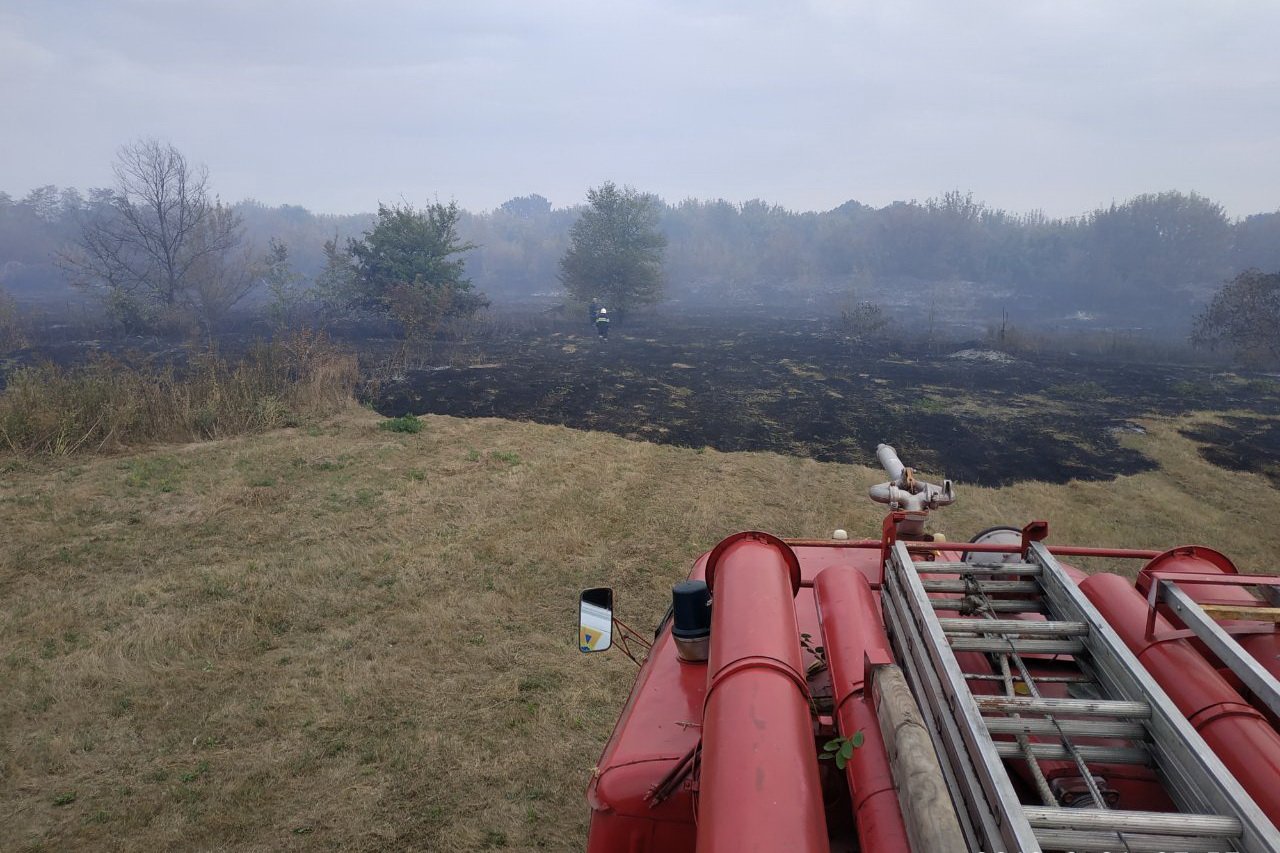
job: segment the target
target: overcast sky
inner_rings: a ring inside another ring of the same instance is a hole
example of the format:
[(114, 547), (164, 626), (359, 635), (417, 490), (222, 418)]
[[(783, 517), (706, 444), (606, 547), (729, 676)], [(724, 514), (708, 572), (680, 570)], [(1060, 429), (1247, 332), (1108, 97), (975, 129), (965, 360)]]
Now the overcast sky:
[(468, 210), (486, 210), (517, 194), (542, 193), (558, 206), (579, 202), (588, 187), (610, 178), (679, 202), (681, 198), (765, 199), (795, 209), (825, 210), (853, 198), (876, 206), (960, 189), (1007, 210), (1072, 215), (1143, 192), (1177, 189), (1207, 194), (1236, 216), (1280, 208), (1280, 3), (1273, 0), (1051, 0), (715, 0), (440, 0), (0, 0), (0, 188), (18, 196), (37, 185), (107, 186), (116, 148), (143, 135), (167, 140), (210, 169), (213, 186), (225, 199), (300, 204), (318, 212), (367, 212), (380, 201), (455, 200)]

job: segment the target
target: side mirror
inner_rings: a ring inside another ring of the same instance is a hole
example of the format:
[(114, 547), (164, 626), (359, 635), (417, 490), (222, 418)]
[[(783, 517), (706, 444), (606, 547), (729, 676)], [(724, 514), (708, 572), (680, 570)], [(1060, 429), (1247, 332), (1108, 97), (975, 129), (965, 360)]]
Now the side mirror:
[(583, 591), (580, 596), (579, 615), (579, 650), (584, 653), (602, 652), (611, 648), (613, 615), (613, 590), (609, 588), (594, 588)]

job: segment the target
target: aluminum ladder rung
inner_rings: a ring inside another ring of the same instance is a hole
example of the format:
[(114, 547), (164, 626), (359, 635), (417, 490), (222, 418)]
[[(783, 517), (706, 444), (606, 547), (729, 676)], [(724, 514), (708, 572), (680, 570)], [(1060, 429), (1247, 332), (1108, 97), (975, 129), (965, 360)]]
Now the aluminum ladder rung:
[(931, 563), (921, 563), (919, 571), (923, 574), (949, 574), (972, 575), (976, 574), (989, 575), (999, 575), (1035, 577), (1039, 575), (1041, 571), (1040, 567), (1024, 562), (997, 564), (979, 564), (964, 562), (933, 562)]
[(1039, 585), (1033, 581), (980, 580), (968, 581), (960, 579), (921, 579), (920, 583), (926, 592), (945, 592), (964, 593), (975, 587), (986, 593), (1023, 594), (1037, 594), (1040, 590)]
[[(1065, 684), (1097, 684), (1092, 677), (1080, 674), (1078, 675), (1062, 675), (1054, 676), (1050, 675), (1036, 676), (1034, 680), (1036, 684), (1060, 683)], [(970, 680), (1004, 682), (1005, 678), (1002, 674), (964, 672), (963, 675), (966, 680)], [(1022, 682), (1021, 674), (1011, 674), (1014, 682)]]
[(1081, 653), (1085, 647), (1083, 641), (1078, 639), (1027, 639), (1004, 637), (956, 637), (949, 642), (954, 651), (969, 651), (999, 653), (1038, 654), (1069, 654), (1073, 655)]
[(1013, 634), (1027, 636), (1076, 637), (1086, 635), (1089, 629), (1085, 623), (1073, 621), (1038, 621), (1013, 619), (939, 618), (939, 623), (948, 635), (977, 633), (986, 634)]
[[(1038, 600), (1015, 599), (1011, 600), (993, 600), (989, 602), (990, 610), (994, 612), (1005, 613), (1037, 613), (1042, 612), (1043, 606)], [(936, 610), (960, 610), (965, 602), (965, 598), (939, 598), (935, 597), (929, 599), (930, 606)]]
[(1033, 830), (1042, 849), (1072, 851), (1076, 853), (1113, 853), (1118, 850), (1123, 850), (1127, 853), (1168, 853), (1173, 850), (1182, 853), (1218, 853), (1232, 849), (1232, 843), (1229, 839), (1218, 837), (1192, 837), (1157, 834), (1136, 833), (1098, 832), (1038, 828)]
[[(1149, 750), (1143, 747), (1115, 747), (1078, 745), (1074, 747), (1082, 761), (1089, 763), (1118, 764), (1150, 764), (1152, 759)], [(1073, 757), (1072, 751), (1061, 743), (1031, 742), (1028, 747), (1036, 759), (1072, 761)], [(997, 753), (1003, 758), (1014, 759), (1024, 758), (1022, 745), (1014, 741), (996, 741), (995, 745)]]
[(1151, 715), (1151, 709), (1147, 702), (1119, 700), (1096, 700), (1088, 699), (982, 696), (974, 696), (975, 702), (983, 712), (999, 711), (1030, 714), (1065, 714), (1083, 716), (1110, 717), (1121, 719), (1148, 719)]
[(993, 734), (1026, 734), (1056, 736), (1060, 734), (1107, 738), (1120, 738), (1139, 741), (1146, 737), (1146, 729), (1142, 723), (1110, 720), (1053, 720), (1041, 718), (985, 717), (987, 730)]
[(1023, 813), (1033, 828), (1101, 831), (1114, 832), (1142, 832), (1194, 837), (1213, 836), (1238, 836), (1243, 830), (1241, 821), (1234, 817), (1208, 814), (1090, 809), (1057, 808), (1038, 806), (1024, 806)]

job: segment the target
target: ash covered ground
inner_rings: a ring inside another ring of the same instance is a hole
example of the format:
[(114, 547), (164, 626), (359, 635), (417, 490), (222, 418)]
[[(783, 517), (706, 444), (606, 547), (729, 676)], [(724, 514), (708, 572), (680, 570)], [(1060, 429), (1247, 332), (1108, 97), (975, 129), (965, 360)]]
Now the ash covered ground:
[(717, 321), (652, 315), (616, 325), (608, 342), (599, 340), (586, 323), (531, 328), (479, 341), (433, 345), (427, 364), (369, 384), (367, 398), (385, 416), (432, 413), (468, 417), (502, 417), (607, 431), (632, 438), (725, 451), (770, 451), (822, 460), (874, 465), (875, 445), (888, 440), (920, 471), (992, 487), (1029, 479), (1061, 484), (1071, 479), (1097, 480), (1147, 470), (1155, 464), (1119, 440), (1142, 416), (1204, 411), (1243, 413), (1238, 423), (1226, 422), (1197, 435), (1210, 462), (1232, 464), (1221, 448), (1280, 411), (1280, 384), (1273, 379), (1215, 372), (1206, 367), (1158, 364), (1120, 364), (1070, 355), (1006, 358), (974, 344), (941, 345), (907, 355), (857, 346), (819, 320), (777, 320), (759, 316)]

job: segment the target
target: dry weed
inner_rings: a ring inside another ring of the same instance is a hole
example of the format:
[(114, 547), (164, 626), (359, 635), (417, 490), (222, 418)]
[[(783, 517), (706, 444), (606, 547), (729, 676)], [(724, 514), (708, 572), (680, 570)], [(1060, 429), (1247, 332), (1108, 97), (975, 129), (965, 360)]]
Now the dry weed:
[(181, 373), (171, 367), (136, 366), (108, 358), (70, 369), (49, 365), (20, 369), (11, 374), (0, 397), (0, 451), (58, 456), (166, 441), (179, 441), (228, 436), (295, 424), (303, 418), (331, 413), (350, 402), (356, 379), (356, 357), (339, 351), (322, 336), (301, 333), (287, 340), (254, 346), (243, 360), (232, 365), (212, 352), (197, 353)]

